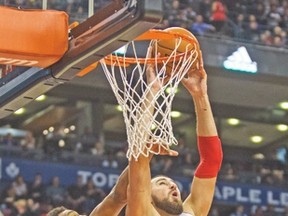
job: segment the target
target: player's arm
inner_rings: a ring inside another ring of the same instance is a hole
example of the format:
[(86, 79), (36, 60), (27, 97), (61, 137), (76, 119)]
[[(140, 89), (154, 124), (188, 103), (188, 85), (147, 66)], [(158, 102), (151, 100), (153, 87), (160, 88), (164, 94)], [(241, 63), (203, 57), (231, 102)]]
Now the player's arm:
[(217, 176), (218, 173), (221, 166), (222, 158), (223, 157), (221, 143), (217, 131), (207, 92), (207, 76), (203, 66), (202, 56), (199, 62), (199, 69), (188, 73), (188, 77), (184, 78), (182, 82), (192, 96), (194, 103), (196, 115), (198, 143), (198, 149), (200, 156), (200, 162), (195, 172), (194, 178), (192, 182), (190, 194), (184, 202), (184, 211), (195, 215), (196, 216), (207, 216), (211, 206), (213, 199)]
[[(143, 155), (141, 153), (137, 160), (132, 156), (129, 162), (129, 183), (127, 191), (127, 199), (126, 216), (137, 216), (150, 215), (152, 210), (151, 201), (151, 179), (150, 164), (151, 153), (148, 158)], [(162, 85), (158, 82), (154, 82), (150, 89), (147, 89), (144, 96), (145, 99), (141, 105), (143, 109), (141, 109), (147, 111), (140, 114), (139, 112), (139, 119), (142, 119), (138, 123), (140, 129), (142, 124), (148, 125), (153, 120), (151, 115), (154, 111), (153, 105), (151, 105), (154, 95), (158, 92)], [(155, 71), (153, 65), (148, 64), (146, 70), (147, 84), (151, 84), (156, 77)], [(150, 46), (148, 49), (148, 56), (151, 55), (152, 48)], [(139, 129), (146, 136), (148, 136), (147, 132)], [(143, 149), (140, 151), (147, 151), (147, 149)]]
[(98, 204), (90, 214), (90, 216), (116, 216), (120, 213), (123, 208), (127, 203), (127, 196), (128, 176), (128, 167), (126, 167), (119, 177), (115, 185), (112, 189), (111, 191), (100, 204)]
[[(133, 156), (129, 162), (129, 183), (127, 193), (127, 199), (126, 216), (144, 216), (152, 215), (153, 207), (151, 204), (151, 182), (150, 161), (153, 154), (149, 152), (149, 154), (140, 155), (137, 160)], [(154, 112), (153, 99), (160, 89), (162, 85), (162, 81), (156, 78), (155, 70), (153, 65), (147, 65), (146, 71), (147, 83), (152, 85), (149, 91), (145, 91), (145, 98), (142, 105), (144, 111), (144, 107), (148, 108), (148, 112), (142, 113), (141, 120), (140, 124), (150, 125), (151, 121), (153, 121), (152, 113)], [(172, 150), (163, 148), (157, 145), (152, 145), (152, 152), (157, 152), (162, 155), (167, 154), (171, 156), (176, 156), (179, 154)], [(151, 55), (151, 46), (148, 49), (148, 56)], [(143, 149), (143, 151), (147, 151), (147, 149)], [(145, 155), (150, 155), (147, 157), (143, 156)], [(143, 131), (144, 135), (147, 132)]]
[[(150, 165), (149, 163), (154, 153), (150, 153), (148, 157), (141, 155), (139, 156), (137, 162), (133, 157), (129, 162), (129, 183), (127, 193), (127, 199), (126, 216), (144, 216), (153, 215), (152, 213), (154, 209), (151, 203), (151, 180)], [(163, 148), (154, 144), (151, 149), (156, 152), (157, 152), (161, 155), (178, 156), (178, 152), (167, 148)]]

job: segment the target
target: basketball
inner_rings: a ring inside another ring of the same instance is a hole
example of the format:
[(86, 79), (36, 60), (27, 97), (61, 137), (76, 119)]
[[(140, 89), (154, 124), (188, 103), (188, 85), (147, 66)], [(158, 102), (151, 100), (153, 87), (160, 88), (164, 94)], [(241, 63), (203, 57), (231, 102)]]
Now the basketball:
[[(196, 38), (191, 32), (183, 28), (179, 27), (171, 27), (164, 30), (165, 31), (166, 31), (183, 35), (193, 38), (193, 39), (196, 43), (192, 43), (186, 40), (182, 39), (181, 43), (179, 45), (175, 54), (179, 54), (184, 53), (187, 51), (191, 51), (195, 49), (199, 50), (198, 43), (197, 39)], [(161, 57), (165, 57), (170, 56), (173, 51), (174, 51), (179, 39), (180, 38), (176, 38), (172, 39), (168, 39), (170, 40), (164, 39), (159, 39), (157, 42), (155, 47), (154, 48), (156, 52), (156, 49), (158, 54), (159, 52)], [(173, 67), (173, 60), (172, 62), (168, 62), (166, 66), (166, 74), (169, 76), (171, 74)], [(194, 61), (190, 68), (194, 68), (197, 62), (198, 61)], [(197, 55), (196, 53), (192, 55)], [(175, 67), (174, 70), (175, 72)]]

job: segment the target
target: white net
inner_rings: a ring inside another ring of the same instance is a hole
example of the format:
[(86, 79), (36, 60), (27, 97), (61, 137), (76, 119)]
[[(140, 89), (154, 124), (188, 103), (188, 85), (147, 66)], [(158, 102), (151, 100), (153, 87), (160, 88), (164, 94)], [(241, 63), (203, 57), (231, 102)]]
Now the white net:
[[(128, 145), (127, 158), (130, 160), (133, 156), (136, 161), (141, 154), (147, 157), (150, 153), (159, 154), (161, 148), (169, 149), (171, 145), (177, 145), (177, 141), (173, 133), (171, 114), (172, 102), (180, 82), (197, 58), (198, 54), (196, 49), (191, 49), (191, 44), (187, 45), (186, 51), (181, 57), (176, 60), (177, 50), (181, 43), (182, 38), (177, 38), (175, 45), (175, 49), (171, 51), (171, 55), (159, 63), (161, 56), (157, 55), (158, 40), (151, 40), (149, 46), (155, 47), (152, 56), (148, 52), (144, 58), (144, 63), (140, 63), (138, 60), (143, 48), (137, 48), (136, 45), (137, 42), (133, 41), (125, 46), (125, 50), (123, 54), (119, 54), (115, 53), (116, 58), (112, 60), (103, 59), (100, 61), (103, 69), (116, 97), (118, 102), (122, 109), (127, 133)], [(155, 73), (155, 79), (147, 83), (146, 69), (152, 65), (154, 67)], [(153, 93), (152, 88), (156, 82), (161, 84), (161, 88), (157, 93)], [(129, 58), (135, 58), (136, 63), (128, 65), (125, 61), (129, 52)], [(153, 144), (158, 144), (157, 150), (151, 148)], [(168, 65), (173, 68), (168, 72), (167, 67)], [(148, 100), (148, 95), (152, 96)]]

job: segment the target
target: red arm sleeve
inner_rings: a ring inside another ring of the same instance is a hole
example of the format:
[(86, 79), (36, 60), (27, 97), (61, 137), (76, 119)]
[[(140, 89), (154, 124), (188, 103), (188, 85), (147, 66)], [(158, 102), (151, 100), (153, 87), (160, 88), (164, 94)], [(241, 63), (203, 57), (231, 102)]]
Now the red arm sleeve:
[(198, 139), (198, 149), (200, 156), (200, 162), (195, 172), (195, 176), (199, 178), (212, 178), (217, 176), (221, 166), (223, 157), (221, 142), (218, 136), (204, 137), (199, 136)]

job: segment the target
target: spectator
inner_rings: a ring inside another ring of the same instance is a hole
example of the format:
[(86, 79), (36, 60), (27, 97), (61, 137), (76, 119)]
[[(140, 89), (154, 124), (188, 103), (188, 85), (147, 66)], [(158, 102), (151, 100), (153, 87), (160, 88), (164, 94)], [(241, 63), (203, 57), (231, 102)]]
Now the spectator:
[(268, 204), (267, 208), (264, 212), (264, 216), (278, 216), (280, 215), (276, 213), (274, 209), (274, 206), (270, 204)]
[(271, 32), (268, 30), (264, 31), (262, 34), (261, 32), (260, 38), (260, 42), (266, 45), (272, 45), (273, 43), (273, 38)]
[(106, 197), (106, 193), (101, 189), (96, 187), (92, 179), (93, 178), (89, 178), (87, 182), (84, 186), (83, 188), (85, 195), (86, 198), (83, 204), (83, 213), (87, 214), (91, 212), (95, 206), (96, 206)]
[(250, 215), (252, 216), (264, 216), (263, 210), (261, 206), (257, 206), (259, 207), (256, 207), (255, 212)]
[(42, 180), (42, 175), (39, 173), (37, 173), (34, 178), (34, 180), (30, 186), (29, 184), (29, 198), (30, 198), (37, 202), (43, 202), (45, 199), (45, 190), (46, 188)]
[(3, 144), (8, 147), (17, 146), (18, 144), (17, 140), (15, 139), (11, 133), (8, 133), (3, 137), (2, 142)]
[(259, 2), (256, 4), (256, 8), (255, 8), (252, 13), (256, 18), (258, 23), (263, 26), (267, 25), (267, 17), (265, 7), (266, 6), (262, 3), (264, 2)]
[(259, 26), (254, 15), (250, 15), (249, 18), (249, 23), (247, 29), (246, 39), (250, 40), (254, 42), (258, 42), (260, 38), (259, 37)]
[(204, 24), (202, 15), (198, 15), (197, 14), (195, 23), (192, 24), (190, 31), (196, 35), (200, 35), (202, 36), (209, 32), (214, 32), (216, 30), (214, 26), (210, 24), (205, 23)]
[(91, 152), (93, 155), (97, 155), (100, 156), (104, 155), (105, 152), (104, 143), (100, 141), (98, 141), (94, 144), (96, 145), (92, 148), (91, 147)]
[(268, 20), (267, 24), (270, 30), (271, 29), (272, 29), (280, 24), (281, 20), (281, 16), (280, 15), (277, 11), (277, 9), (276, 4), (271, 4), (270, 6), (270, 10), (268, 14), (267, 15), (267, 22)]
[(4, 213), (7, 212), (7, 215), (11, 210), (12, 208), (13, 210), (14, 202), (15, 202), (17, 198), (15, 189), (12, 185), (12, 184), (10, 185), (5, 189), (1, 195), (1, 203), (3, 207), (2, 208), (6, 209), (3, 211)]
[(229, 164), (225, 164), (223, 173), (224, 172), (221, 177), (222, 180), (229, 181), (235, 181), (239, 179), (238, 175), (235, 172), (235, 170), (232, 165), (228, 163)]
[(220, 216), (219, 209), (217, 207), (213, 206), (211, 209), (210, 214), (209, 212), (209, 216)]
[(23, 140), (22, 138), (21, 144), (22, 148), (29, 150), (34, 149), (35, 149), (36, 145), (36, 142), (35, 137), (34, 137), (32, 132), (30, 131), (28, 131), (25, 136)]
[(28, 195), (28, 188), (26, 182), (25, 182), (23, 177), (22, 175), (18, 175), (12, 183), (12, 185), (15, 190), (16, 195), (17, 199), (24, 198)]
[(66, 198), (66, 191), (64, 187), (62, 186), (61, 186), (59, 177), (58, 176), (54, 176), (51, 181), (51, 183), (46, 189), (46, 194), (48, 201), (52, 206), (56, 206), (63, 205)]
[(243, 38), (245, 37), (245, 33), (246, 27), (245, 18), (244, 14), (241, 13), (237, 15), (236, 22), (235, 34), (234, 36), (238, 38)]
[(199, 15), (202, 15), (204, 22), (208, 23), (210, 21), (211, 11), (211, 0), (202, 0), (204, 1), (200, 1), (199, 4)]
[(213, 25), (216, 29), (217, 32), (220, 32), (225, 24), (227, 20), (226, 9), (226, 8), (222, 1), (220, 0), (214, 0), (211, 7), (211, 13), (210, 20)]
[(85, 195), (83, 177), (79, 175), (78, 177), (77, 175), (76, 183), (71, 185), (67, 188), (67, 204), (68, 208), (70, 208), (78, 212), (82, 212), (83, 211), (82, 207), (83, 207), (82, 205), (86, 199)]
[(234, 212), (229, 215), (231, 216), (249, 216), (245, 213), (244, 212), (244, 206), (243, 205), (239, 205), (237, 206), (236, 207), (236, 208)]

